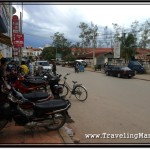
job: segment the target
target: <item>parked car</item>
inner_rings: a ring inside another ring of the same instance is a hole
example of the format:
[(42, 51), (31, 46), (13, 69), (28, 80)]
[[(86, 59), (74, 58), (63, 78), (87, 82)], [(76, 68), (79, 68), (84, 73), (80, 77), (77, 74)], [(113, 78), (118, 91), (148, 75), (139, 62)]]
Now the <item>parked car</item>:
[(109, 67), (105, 69), (105, 71), (106, 75), (110, 75), (120, 77), (118, 78), (122, 77), (126, 77), (131, 78), (134, 76), (135, 76), (135, 72), (130, 69), (129, 67), (121, 66), (109, 66)]
[(52, 64), (48, 64), (50, 63), (47, 61), (37, 61), (36, 60), (35, 65), (34, 67), (35, 71), (42, 70), (38, 68), (42, 68), (44, 70), (52, 70)]
[(135, 72), (135, 74), (138, 73), (145, 73), (145, 69), (144, 68), (140, 63), (141, 62), (135, 61), (130, 61), (128, 65), (129, 68)]

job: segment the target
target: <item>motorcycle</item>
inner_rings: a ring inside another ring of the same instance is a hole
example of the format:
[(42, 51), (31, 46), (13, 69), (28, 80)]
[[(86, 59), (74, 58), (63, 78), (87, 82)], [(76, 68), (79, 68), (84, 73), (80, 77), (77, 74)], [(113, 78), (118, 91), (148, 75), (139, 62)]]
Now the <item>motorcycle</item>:
[[(45, 72), (42, 72), (44, 73), (40, 76), (30, 76), (24, 77), (19, 74), (17, 79), (13, 82), (13, 87), (23, 94), (28, 93), (32, 93), (30, 92), (42, 90), (44, 89), (44, 91), (47, 92), (48, 85), (49, 86), (51, 91), (54, 98), (60, 98), (60, 94), (63, 93), (63, 88), (60, 84), (59, 86), (60, 77), (62, 76), (57, 74), (56, 76), (52, 74), (48, 71)], [(45, 93), (39, 93), (37, 92), (38, 95), (42, 95)], [(44, 94), (47, 95), (46, 93)]]
[(60, 98), (61, 96), (60, 97), (61, 93), (63, 93), (63, 86), (60, 85), (59, 82), (62, 75), (60, 74), (61, 75), (57, 75), (59, 74), (55, 75), (48, 73), (46, 73), (44, 76), (44, 77), (48, 83), (50, 87), (50, 89), (55, 99), (56, 98)]
[(14, 78), (14, 76), (12, 81), (12, 77), (10, 77), (11, 79), (10, 78), (8, 82), (12, 82), (14, 88), (21, 92), (22, 93), (28, 93), (33, 91), (42, 90), (47, 91), (47, 88), (48, 84), (43, 78), (39, 77), (30, 77), (30, 78), (28, 77), (26, 78), (19, 74), (20, 75), (15, 75), (18, 77)]
[[(37, 103), (32, 102), (29, 95), (28, 99), (23, 96), (20, 92), (16, 91), (13, 86), (8, 85), (4, 80), (6, 88), (3, 98), (4, 98), (0, 106), (0, 130), (1, 130), (5, 127), (8, 122), (14, 120), (16, 124), (16, 125), (23, 126), (26, 128), (30, 129), (34, 129), (37, 127), (41, 127), (50, 130), (56, 130), (62, 127), (66, 122), (67, 117), (70, 117), (67, 112), (70, 107), (71, 107), (71, 103), (67, 100), (61, 99), (45, 101)], [(37, 98), (38, 100), (38, 95), (35, 99)]]

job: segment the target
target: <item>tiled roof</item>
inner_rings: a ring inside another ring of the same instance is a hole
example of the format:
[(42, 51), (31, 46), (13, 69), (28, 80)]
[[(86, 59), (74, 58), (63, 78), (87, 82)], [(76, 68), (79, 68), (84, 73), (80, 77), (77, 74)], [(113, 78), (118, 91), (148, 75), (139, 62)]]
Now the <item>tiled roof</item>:
[[(95, 57), (96, 57), (102, 54), (111, 53), (109, 52), (113, 53), (114, 51), (114, 49), (112, 48), (96, 48), (95, 51)], [(77, 56), (77, 57), (92, 58), (93, 56), (93, 48), (86, 48), (85, 51), (86, 49), (86, 54), (82, 54)], [(138, 47), (137, 52), (138, 52), (137, 56), (150, 54), (150, 49), (144, 49), (140, 48), (140, 50)], [(77, 51), (78, 53), (78, 49), (74, 48), (72, 50), (73, 52)], [(79, 50), (82, 51), (82, 49)]]
[(36, 51), (41, 51), (43, 49), (38, 48), (34, 48), (31, 50)]

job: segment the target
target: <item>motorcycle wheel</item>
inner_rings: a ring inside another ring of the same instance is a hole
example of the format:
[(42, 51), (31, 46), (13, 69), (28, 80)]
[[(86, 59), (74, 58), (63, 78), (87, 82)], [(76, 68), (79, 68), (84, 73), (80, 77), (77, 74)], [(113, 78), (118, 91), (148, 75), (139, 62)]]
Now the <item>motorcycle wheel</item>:
[(48, 126), (44, 127), (48, 130), (56, 130), (62, 127), (66, 122), (66, 115), (62, 113), (56, 113), (58, 114), (54, 114), (54, 115), (50, 122), (51, 122)]
[(0, 120), (0, 131), (5, 127), (8, 122), (8, 120), (4, 119), (2, 120)]

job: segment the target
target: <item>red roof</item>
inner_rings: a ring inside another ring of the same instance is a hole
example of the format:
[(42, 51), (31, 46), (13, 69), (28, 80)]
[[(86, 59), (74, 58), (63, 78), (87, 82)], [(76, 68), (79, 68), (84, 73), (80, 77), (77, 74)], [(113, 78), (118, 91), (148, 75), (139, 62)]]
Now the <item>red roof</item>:
[[(72, 52), (75, 52), (79, 50), (82, 51), (82, 49), (86, 51), (87, 53), (92, 52), (93, 52), (93, 48), (87, 48), (83, 49), (83, 48), (78, 49), (76, 48), (72, 48)], [(110, 52), (111, 51), (112, 53), (113, 49), (114, 48), (95, 48), (95, 51), (101, 51)]]
[(139, 48), (135, 50), (140, 54), (146, 54), (150, 53), (150, 49), (145, 49)]
[[(113, 48), (95, 48), (95, 57), (96, 57), (102, 54), (111, 53), (109, 52), (113, 53)], [(86, 48), (84, 49), (86, 52), (86, 54), (82, 54), (77, 57), (79, 57), (92, 58), (93, 56), (93, 48)], [(73, 52), (78, 51), (78, 49), (74, 48), (72, 50)], [(79, 50), (81, 51), (83, 50), (81, 49)]]
[(37, 48), (33, 48), (33, 51), (41, 51), (43, 49)]
[[(95, 57), (96, 57), (102, 54), (111, 53), (109, 52), (113, 53), (114, 51), (114, 49), (112, 48), (96, 48), (95, 51)], [(86, 54), (82, 54), (77, 56), (77, 57), (92, 58), (93, 56), (93, 48), (86, 48), (84, 49), (86, 52)], [(150, 54), (150, 49), (146, 49), (138, 48), (135, 50), (138, 52), (137, 56), (145, 56), (149, 54)], [(72, 52), (76, 52), (77, 51), (78, 53), (78, 49), (74, 48), (73, 47)], [(83, 48), (79, 49), (81, 53), (82, 49)]]

